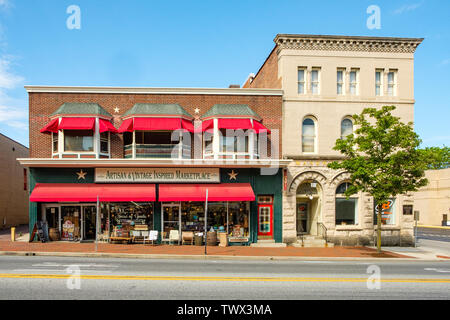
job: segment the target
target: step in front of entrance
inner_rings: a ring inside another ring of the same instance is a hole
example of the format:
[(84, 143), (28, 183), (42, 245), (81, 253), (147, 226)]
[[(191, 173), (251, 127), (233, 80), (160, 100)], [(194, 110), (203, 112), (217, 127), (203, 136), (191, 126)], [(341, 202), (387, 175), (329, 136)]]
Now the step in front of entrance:
[(253, 243), (252, 242), (251, 247), (266, 247), (277, 248), (286, 247), (286, 244), (284, 243), (276, 243), (275, 240), (260, 240), (258, 239), (257, 243)]
[(319, 248), (330, 247), (334, 247), (334, 244), (332, 243), (328, 243), (323, 239), (304, 239), (303, 241), (301, 240), (297, 240), (297, 242), (293, 243), (292, 246), (297, 247), (315, 247)]

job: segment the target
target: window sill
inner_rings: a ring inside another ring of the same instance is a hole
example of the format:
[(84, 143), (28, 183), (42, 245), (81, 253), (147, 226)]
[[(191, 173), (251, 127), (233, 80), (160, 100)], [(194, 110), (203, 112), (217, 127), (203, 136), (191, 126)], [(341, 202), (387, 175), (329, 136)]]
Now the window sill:
[[(382, 225), (381, 228), (382, 231), (391, 231), (389, 230), (396, 231), (400, 231), (401, 229), (401, 227), (396, 225)], [(376, 225), (374, 225), (374, 229), (377, 230), (378, 230), (378, 226)]]
[(364, 229), (361, 226), (357, 225), (336, 225), (336, 231), (361, 231)]

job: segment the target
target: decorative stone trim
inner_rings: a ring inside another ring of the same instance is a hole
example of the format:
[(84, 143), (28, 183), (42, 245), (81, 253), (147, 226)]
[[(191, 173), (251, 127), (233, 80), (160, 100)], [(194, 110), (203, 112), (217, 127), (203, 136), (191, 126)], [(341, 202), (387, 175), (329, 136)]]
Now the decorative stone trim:
[(313, 50), (336, 51), (350, 51), (373, 52), (413, 53), (424, 39), (422, 38), (398, 38), (376, 37), (360, 37), (338, 36), (290, 35), (278, 34), (274, 41), (278, 47), (278, 52), (283, 49)]
[(295, 194), (300, 184), (306, 180), (314, 180), (318, 182), (321, 186), (323, 191), (327, 179), (325, 176), (320, 173), (316, 171), (307, 171), (299, 174), (293, 178), (289, 188), (289, 194)]

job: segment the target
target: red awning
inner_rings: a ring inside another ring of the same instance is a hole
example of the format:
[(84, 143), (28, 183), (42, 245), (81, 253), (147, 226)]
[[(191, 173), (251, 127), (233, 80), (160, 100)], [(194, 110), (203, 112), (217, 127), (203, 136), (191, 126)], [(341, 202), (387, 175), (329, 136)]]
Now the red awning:
[(99, 131), (100, 133), (107, 132), (111, 132), (116, 133), (118, 132), (116, 128), (115, 128), (111, 122), (104, 119), (99, 119)]
[(218, 128), (220, 129), (224, 129), (237, 130), (241, 129), (243, 130), (252, 129), (252, 124), (250, 119), (233, 119), (229, 118), (231, 119), (218, 119)]
[(59, 119), (55, 119), (53, 120), (40, 130), (41, 133), (57, 133), (58, 131), (58, 129)]
[(178, 201), (206, 201), (206, 189), (208, 189), (208, 202), (227, 201), (255, 201), (255, 196), (251, 186), (249, 183), (232, 183), (227, 184), (159, 184), (159, 201), (163, 202)]
[(142, 117), (136, 118), (128, 119), (124, 121), (119, 129), (119, 132), (130, 132), (138, 130), (141, 131), (158, 131), (162, 130), (173, 131), (177, 130), (184, 129), (190, 132), (194, 132), (194, 128), (192, 122), (184, 119), (178, 118), (164, 118)]
[[(245, 130), (254, 129), (256, 133), (264, 132), (265, 130), (270, 135), (271, 131), (258, 121), (253, 120), (253, 126), (251, 120), (249, 119), (225, 118), (221, 118), (223, 119), (218, 119), (218, 129), (240, 130), (239, 129)], [(202, 132), (206, 131), (212, 128), (214, 124), (213, 119), (203, 121), (202, 126)]]
[(38, 183), (32, 192), (30, 198), (30, 202), (96, 202), (98, 195), (100, 202), (126, 202), (130, 201), (141, 202), (156, 201), (155, 185), (153, 184), (94, 184), (86, 184), (82, 183), (78, 184), (50, 183)]
[(259, 122), (254, 120), (253, 123), (254, 131), (255, 129), (256, 133), (260, 133), (262, 130), (262, 132), (267, 131), (268, 135), (269, 134), (272, 132), (262, 124)]
[(95, 118), (84, 118), (80, 117), (74, 118), (68, 117), (70, 118), (62, 118), (62, 119), (59, 125), (59, 129), (62, 130), (94, 130), (95, 124)]
[(119, 133), (129, 132), (133, 132), (133, 119), (131, 118), (132, 119), (127, 119), (123, 121), (119, 129), (118, 130)]
[(202, 131), (204, 132), (208, 130), (208, 129), (212, 129), (214, 125), (214, 121), (215, 120), (212, 119), (208, 120), (202, 121)]

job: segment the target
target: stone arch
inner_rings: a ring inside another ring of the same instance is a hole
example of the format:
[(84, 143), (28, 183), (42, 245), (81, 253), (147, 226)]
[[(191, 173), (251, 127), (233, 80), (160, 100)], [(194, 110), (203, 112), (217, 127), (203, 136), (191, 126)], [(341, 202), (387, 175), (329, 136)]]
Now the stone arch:
[(305, 181), (306, 180), (314, 180), (318, 182), (321, 186), (322, 190), (324, 190), (325, 182), (326, 184), (327, 179), (324, 175), (316, 171), (305, 171), (295, 176), (292, 181), (288, 190), (290, 194), (296, 194), (296, 192), (301, 183)]
[(342, 182), (349, 181), (351, 176), (349, 172), (343, 171), (344, 172), (340, 172), (333, 177), (330, 181), (330, 188), (335, 190)]

